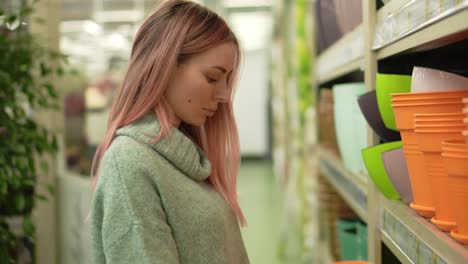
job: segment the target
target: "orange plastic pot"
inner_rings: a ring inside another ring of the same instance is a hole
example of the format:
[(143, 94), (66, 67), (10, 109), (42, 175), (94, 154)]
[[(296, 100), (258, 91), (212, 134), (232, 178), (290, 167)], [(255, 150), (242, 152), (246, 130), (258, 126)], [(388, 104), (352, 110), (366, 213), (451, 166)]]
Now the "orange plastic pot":
[(414, 100), (402, 102), (403, 101), (392, 101), (392, 107), (394, 106), (398, 106), (425, 105), (440, 105), (457, 104), (461, 105), (463, 110), (463, 108), (464, 104), (461, 103), (457, 100), (453, 99), (449, 100), (445, 100), (441, 99), (442, 100)]
[(424, 157), (422, 152), (414, 148), (404, 148), (405, 157), (407, 162), (408, 171), (410, 178), (411, 186), (414, 200), (410, 205), (410, 207), (417, 211), (420, 215), (427, 218), (432, 218), (435, 214), (435, 210), (429, 181), (424, 162)]
[(414, 116), (414, 120), (415, 124), (428, 125), (451, 126), (465, 126), (463, 120), (465, 116), (464, 114), (459, 112), (454, 112), (456, 113), (441, 113), (419, 114), (415, 114)]
[(461, 140), (453, 140), (451, 141), (443, 141), (442, 144), (442, 150), (444, 153), (448, 153), (451, 155), (461, 155), (463, 156), (468, 155), (468, 145), (464, 142)]
[(455, 113), (438, 113), (420, 114), (416, 114), (415, 117), (416, 119), (427, 120), (460, 120), (464, 118), (466, 116), (462, 113), (458, 112), (453, 112)]
[(435, 208), (435, 217), (430, 221), (440, 229), (448, 233), (456, 227), (454, 212), (449, 194), (448, 181), (448, 175), (445, 169), (443, 160), (441, 155), (442, 151), (442, 142), (448, 140), (464, 140), (459, 130), (452, 131), (446, 130), (441, 130), (421, 129), (418, 124), (416, 124), (417, 128), (415, 131), (418, 136), (420, 149), (423, 153), (426, 170), (428, 176), (434, 204)]
[(459, 145), (455, 148), (461, 147), (460, 148), (468, 149), (468, 144), (461, 141), (451, 141), (447, 142), (443, 142), (443, 151), (442, 155), (445, 167), (448, 174), (449, 188), (456, 220), (457, 224), (456, 228), (451, 232), (451, 236), (458, 241), (464, 244), (468, 244), (468, 210), (466, 210), (466, 204), (468, 204), (468, 155), (458, 155), (446, 149), (448, 146)]
[(425, 128), (420, 128), (418, 125), (415, 133), (417, 136), (419, 147), (422, 152), (437, 152), (442, 153), (442, 142), (452, 140), (463, 140), (464, 138), (461, 133), (461, 129), (459, 130), (439, 130), (435, 129), (433, 130)]
[(415, 116), (414, 120), (416, 121), (423, 122), (431, 123), (434, 122), (449, 123), (460, 124), (460, 123), (464, 125), (465, 123), (465, 121), (461, 118), (424, 118), (416, 117), (417, 113)]
[(431, 131), (453, 131), (457, 132), (461, 135), (462, 130), (464, 130), (465, 126), (460, 124), (456, 124), (454, 125), (450, 124), (434, 123), (430, 124), (426, 123), (422, 123), (420, 121), (418, 125), (418, 123), (415, 123), (415, 129), (421, 129)]
[(460, 99), (460, 103), (462, 103), (464, 97), (468, 97), (468, 91), (464, 90), (459, 90), (457, 91), (450, 91), (428, 92), (406, 93), (393, 93), (392, 95), (392, 99), (416, 98), (421, 99), (437, 99), (454, 98), (458, 98)]
[(398, 105), (417, 104), (424, 104), (422, 105), (429, 104), (460, 104), (464, 106), (465, 108), (465, 105), (461, 103), (460, 102), (458, 99), (454, 98), (452, 99), (424, 99), (404, 100), (392, 100), (391, 103), (393, 105)]
[(414, 115), (422, 113), (449, 113), (454, 112), (461, 111), (463, 105), (461, 104), (435, 104), (423, 105), (417, 104), (397, 105), (393, 105), (395, 116), (396, 125), (399, 130), (410, 129), (414, 129)]
[(435, 215), (430, 221), (443, 231), (448, 232), (456, 228), (455, 214), (448, 184), (448, 174), (447, 174), (441, 152), (424, 152), (424, 159), (426, 167), (435, 208)]
[[(408, 130), (406, 129), (404, 130), (400, 130), (400, 134), (402, 139), (403, 146), (405, 147), (405, 145), (408, 146), (415, 145), (419, 144), (417, 135), (415, 133), (413, 129)], [(415, 148), (417, 148), (416, 146)]]
[(449, 99), (418, 99), (398, 100), (393, 100), (391, 101), (392, 105), (398, 105), (417, 104), (425, 105), (430, 104), (460, 104), (464, 106), (465, 105), (460, 102), (459, 98), (453, 98)]
[(462, 134), (465, 139), (465, 142), (468, 143), (468, 130), (464, 130), (463, 129)]

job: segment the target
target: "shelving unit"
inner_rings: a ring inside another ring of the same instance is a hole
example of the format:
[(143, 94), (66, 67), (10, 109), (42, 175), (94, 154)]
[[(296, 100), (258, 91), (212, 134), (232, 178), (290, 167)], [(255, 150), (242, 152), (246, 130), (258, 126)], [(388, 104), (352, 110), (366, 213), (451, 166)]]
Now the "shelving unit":
[[(448, 1), (425, 1), (393, 0), (377, 11), (375, 0), (363, 0), (363, 22), (358, 28), (344, 36), (321, 54), (315, 56), (315, 74), (312, 81), (316, 93), (320, 86), (359, 70), (364, 71), (364, 81), (369, 91), (374, 89), (377, 65), (385, 59), (400, 56), (417, 51), (430, 50), (463, 40), (468, 39), (468, 0)], [(463, 246), (451, 238), (448, 234), (441, 231), (400, 201), (386, 200), (373, 183), (347, 171), (342, 161), (335, 155), (323, 148), (319, 148), (319, 170), (351, 207), (368, 225), (369, 262), (376, 264), (382, 263), (381, 244), (385, 244), (402, 263), (468, 263), (468, 246)], [(368, 145), (377, 145), (377, 137), (369, 130), (372, 135)]]
[(468, 259), (468, 247), (462, 245), (451, 238), (448, 234), (441, 231), (427, 220), (421, 217), (415, 212), (400, 201), (388, 200), (379, 193), (370, 200), (366, 192), (367, 184), (354, 175), (346, 171), (343, 164), (335, 155), (324, 149), (320, 149), (320, 170), (329, 181), (338, 191), (343, 196), (345, 200), (364, 222), (368, 222), (368, 214), (366, 205), (368, 200), (380, 205), (377, 220), (378, 225), (376, 227), (381, 236), (382, 242), (386, 244), (402, 263), (465, 263)]
[[(466, 22), (468, 18), (468, 1), (464, 0), (456, 4), (457, 1), (447, 1), (453, 6), (448, 6), (442, 9), (442, 2), (436, 3), (435, 7), (433, 1), (421, 1), (393, 0), (377, 12), (376, 17), (377, 24), (372, 49), (377, 52), (377, 59), (382, 59), (405, 51), (412, 50), (430, 49), (466, 38), (467, 31)], [(440, 12), (439, 14), (429, 11), (437, 7)], [(420, 14), (416, 10), (422, 10)]]
[(365, 223), (367, 221), (367, 181), (363, 180), (363, 177), (354, 175), (346, 170), (338, 157), (329, 151), (323, 148), (320, 148), (319, 153), (320, 158), (319, 165), (319, 170), (336, 189), (346, 201)]
[(411, 209), (399, 201), (389, 201), (380, 195), (379, 200), (383, 206), (379, 217), (380, 223), (379, 229), (382, 235), (383, 242), (392, 250), (402, 263), (466, 263), (468, 259), (468, 247), (462, 245), (451, 238), (448, 234), (441, 231), (427, 220), (421, 217)]
[(342, 38), (317, 57), (316, 64), (316, 81), (319, 83), (324, 83), (333, 79), (359, 69), (363, 67), (364, 46), (363, 33), (363, 26), (362, 24), (355, 29), (347, 34)]

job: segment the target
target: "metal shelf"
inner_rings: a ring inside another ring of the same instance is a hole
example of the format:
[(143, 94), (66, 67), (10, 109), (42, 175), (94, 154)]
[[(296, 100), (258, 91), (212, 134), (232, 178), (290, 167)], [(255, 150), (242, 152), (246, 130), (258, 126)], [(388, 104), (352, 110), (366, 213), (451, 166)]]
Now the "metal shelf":
[(464, 0), (457, 5), (453, 7), (434, 15), (431, 19), (426, 19), (428, 6), (435, 4), (430, 1), (415, 1), (399, 0), (391, 2), (377, 13), (377, 24), (373, 49), (377, 54), (377, 59), (383, 59), (405, 51), (411, 50), (416, 51), (430, 49), (449, 44), (466, 38), (468, 35), (467, 20), (468, 22), (468, 1)]
[(427, 220), (421, 217), (415, 212), (400, 201), (394, 201), (385, 199), (381, 194), (378, 200), (383, 206), (380, 213), (380, 228), (382, 240), (399, 259), (402, 263), (434, 263), (432, 264), (445, 263), (449, 264), (456, 263), (468, 263), (468, 247), (460, 244), (451, 238), (448, 234), (441, 231)]
[(355, 29), (344, 36), (339, 40), (318, 56), (316, 67), (316, 79), (319, 84), (327, 82), (354, 71), (361, 69), (363, 64), (364, 46), (364, 36), (363, 27), (362, 24)]
[(321, 172), (340, 194), (344, 199), (359, 216), (363, 221), (367, 223), (368, 216), (367, 209), (367, 182), (361, 178), (347, 171), (344, 167), (340, 159), (329, 151), (323, 148), (320, 148), (319, 153), (319, 167)]

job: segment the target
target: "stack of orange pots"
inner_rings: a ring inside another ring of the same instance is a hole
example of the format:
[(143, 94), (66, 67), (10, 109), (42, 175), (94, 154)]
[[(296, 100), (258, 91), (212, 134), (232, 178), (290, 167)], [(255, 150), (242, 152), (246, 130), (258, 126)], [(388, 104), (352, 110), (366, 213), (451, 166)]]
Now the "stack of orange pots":
[[(420, 146), (419, 137), (415, 130), (415, 114), (446, 113), (461, 113), (463, 108), (462, 97), (468, 97), (468, 91), (449, 91), (445, 92), (432, 92), (402, 93), (392, 94), (392, 104), (395, 115), (396, 126), (400, 131), (403, 143), (403, 147), (409, 171), (414, 200), (409, 206), (417, 211), (423, 217), (431, 218), (435, 216), (435, 204), (431, 191), (429, 178), (425, 164), (425, 160)], [(432, 129), (438, 130), (436, 124), (429, 124), (436, 127)], [(437, 171), (436, 167), (433, 171)], [(424, 126), (424, 124), (419, 125)]]
[(464, 117), (465, 130), (463, 132), (463, 136), (464, 136), (467, 143), (468, 143), (468, 96), (467, 98), (463, 98), (464, 107), (463, 112), (465, 116)]
[(444, 163), (448, 176), (448, 185), (450, 202), (454, 211), (455, 219), (457, 225), (455, 229), (451, 231), (451, 236), (458, 241), (464, 244), (468, 244), (468, 212), (465, 207), (468, 203), (468, 144), (462, 140), (457, 141), (446, 141), (442, 142), (442, 155)]
[(451, 140), (463, 140), (462, 131), (464, 127), (463, 120), (463, 115), (461, 110), (453, 113), (416, 114), (414, 119), (416, 136), (418, 139), (420, 149), (423, 153), (424, 159), (424, 165), (426, 169), (426, 175), (428, 178), (435, 208), (435, 215), (430, 221), (443, 231), (449, 232), (456, 228), (455, 214), (450, 196), (448, 175), (442, 157), (442, 141)]

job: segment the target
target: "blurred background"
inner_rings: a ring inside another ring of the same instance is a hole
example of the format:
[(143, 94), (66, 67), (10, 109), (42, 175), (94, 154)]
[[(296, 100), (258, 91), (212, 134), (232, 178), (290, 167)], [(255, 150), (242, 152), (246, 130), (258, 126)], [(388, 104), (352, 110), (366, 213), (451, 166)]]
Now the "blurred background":
[[(378, 74), (406, 75), (408, 90), (414, 66), (428, 67), (467, 76), (468, 1), (428, 0), (200, 0), (195, 1), (214, 10), (226, 20), (240, 41), (244, 59), (234, 101), (234, 109), (240, 136), (242, 163), (238, 180), (239, 199), (249, 224), (242, 232), (251, 262), (257, 264), (330, 263), (341, 260), (357, 260), (375, 263), (460, 263), (468, 259), (468, 249), (410, 210), (403, 194), (387, 195), (361, 156), (361, 150), (374, 145), (402, 140), (394, 127), (392, 136), (385, 137), (372, 130), (364, 110), (362, 114), (357, 103), (358, 96), (376, 90)], [(0, 115), (0, 168), (0, 225), (0, 263), (48, 263), (90, 263), (89, 224), (85, 220), (89, 212), (92, 197), (90, 171), (93, 156), (104, 135), (111, 104), (125, 74), (134, 37), (139, 27), (161, 0), (0, 0), (0, 90), (0, 105), (4, 110)], [(60, 52), (49, 54), (33, 45), (24, 36), (34, 35), (41, 47)], [(12, 191), (24, 186), (29, 186), (29, 193), (16, 194)], [(57, 136), (51, 139), (35, 126), (43, 127)], [(25, 132), (25, 136), (22, 141), (9, 136)], [(57, 107), (46, 107), (48, 100), (58, 103)], [(14, 175), (31, 175), (14, 181)], [(35, 124), (15, 120), (35, 120)], [(23, 6), (34, 7), (25, 11)], [(24, 93), (19, 100), (17, 93)]]

